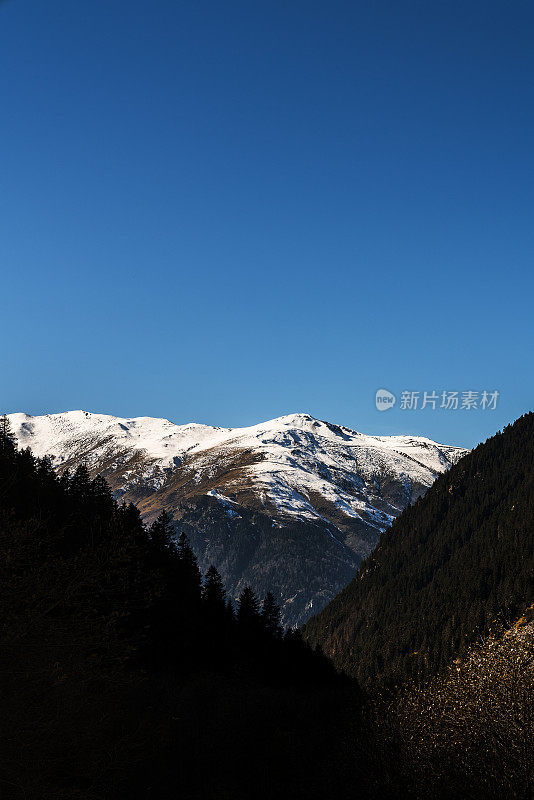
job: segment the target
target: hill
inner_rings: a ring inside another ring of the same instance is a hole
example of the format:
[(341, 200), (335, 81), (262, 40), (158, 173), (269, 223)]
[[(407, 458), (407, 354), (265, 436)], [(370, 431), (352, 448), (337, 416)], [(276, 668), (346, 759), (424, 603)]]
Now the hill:
[(203, 572), (213, 563), (221, 573), (227, 592), (235, 599), (249, 583), (261, 597), (269, 590), (275, 594), (285, 624), (301, 624), (313, 613), (319, 610), (349, 582), (361, 560), (373, 550), (381, 533), (401, 511), (426, 491), (436, 477), (467, 452), (463, 449), (435, 443), (423, 437), (397, 436), (370, 436), (303, 414), (292, 414), (246, 428), (221, 428), (195, 423), (176, 425), (166, 419), (124, 418), (78, 411), (34, 417), (24, 414), (11, 414), (9, 418), (20, 447), (30, 447), (35, 456), (48, 455), (58, 475), (85, 463), (92, 478), (99, 473), (107, 480), (116, 499), (136, 503), (145, 522), (152, 523), (163, 509), (170, 513), (179, 529), (186, 531)]
[[(269, 594), (261, 605), (249, 587), (243, 590), (235, 609), (227, 603), (219, 574), (212, 568), (203, 579), (184, 535), (175, 544), (173, 525), (164, 511), (149, 528), (141, 523), (138, 510), (132, 504), (117, 504), (102, 477), (90, 478), (84, 465), (59, 478), (46, 459), (35, 459), (29, 450), (17, 451), (6, 418), (0, 420), (0, 640), (2, 647), (0, 745), (0, 795), (7, 800), (91, 800), (164, 797), (248, 798), (251, 784), (257, 797), (280, 796), (288, 787), (293, 797), (330, 797), (325, 765), (335, 741), (332, 716), (346, 690), (357, 701), (357, 688), (347, 686), (321, 654), (311, 651), (296, 632), (281, 633), (277, 606)], [(317, 714), (325, 725), (308, 735)]]
[(368, 685), (372, 682), (395, 683), (410, 678), (421, 680), (443, 669), (479, 635), (489, 630), (499, 620), (512, 620), (534, 596), (534, 413), (525, 415), (460, 460), (450, 471), (439, 476), (427, 493), (398, 517), (389, 530), (382, 534), (377, 548), (362, 564), (356, 577), (323, 611), (308, 622), (303, 633), (311, 644), (320, 644), (339, 667)]

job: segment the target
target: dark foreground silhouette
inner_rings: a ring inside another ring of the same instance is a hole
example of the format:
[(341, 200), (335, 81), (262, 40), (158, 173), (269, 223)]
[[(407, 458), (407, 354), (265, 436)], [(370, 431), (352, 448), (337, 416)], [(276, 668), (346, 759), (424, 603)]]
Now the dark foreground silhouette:
[(202, 579), (185, 535), (177, 536), (165, 513), (147, 530), (134, 507), (117, 505), (101, 477), (91, 478), (84, 467), (58, 478), (47, 460), (37, 460), (27, 451), (16, 451), (6, 418), (0, 421), (0, 796), (2, 800), (121, 799), (251, 800), (284, 797), (311, 800), (370, 798), (532, 798), (533, 775), (532, 648), (528, 613), (519, 632), (490, 640), (422, 688), (406, 686), (380, 695), (371, 688), (364, 696), (355, 682), (337, 673), (329, 660), (305, 643), (298, 632), (281, 632), (276, 599), (268, 593), (261, 604), (247, 587), (234, 608), (227, 600), (218, 572), (211, 568)]

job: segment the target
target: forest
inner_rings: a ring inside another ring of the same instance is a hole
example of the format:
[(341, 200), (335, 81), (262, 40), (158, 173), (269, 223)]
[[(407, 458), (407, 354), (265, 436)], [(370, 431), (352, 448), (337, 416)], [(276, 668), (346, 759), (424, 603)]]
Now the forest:
[[(277, 798), (426, 798), (430, 788), (435, 798), (530, 798), (534, 779), (531, 746), (534, 740), (532, 600), (532, 447), (534, 416), (529, 414), (465, 458), (400, 517), (349, 588), (301, 632), (281, 629), (276, 599), (269, 591), (261, 601), (246, 587), (236, 602), (226, 597), (220, 577), (213, 567), (202, 576), (185, 534), (178, 532), (165, 512), (148, 528), (133, 505), (117, 504), (101, 477), (90, 478), (85, 466), (59, 477), (48, 462), (16, 447), (6, 416), (0, 420), (0, 633), (2, 641), (0, 744), (0, 796), (15, 800), (169, 798), (239, 800)], [(409, 659), (416, 646), (424, 650), (424, 659)]]
[(479, 638), (510, 625), (534, 599), (534, 413), (526, 414), (481, 445), (440, 476), (424, 496), (407, 508), (381, 537), (378, 547), (361, 565), (355, 578), (327, 607), (304, 627), (305, 638), (314, 645), (321, 644), (339, 668), (356, 677), (364, 685), (396, 686), (408, 681), (423, 682), (446, 669), (454, 657), (460, 655)]
[[(3, 711), (0, 724), (1, 797), (48, 798), (166, 797), (177, 791), (184, 797), (249, 797), (251, 775), (261, 782), (254, 795), (269, 796), (293, 779), (295, 796), (322, 796), (308, 787), (307, 762), (320, 763), (329, 751), (328, 728), (338, 697), (347, 692), (347, 684), (323, 655), (305, 644), (298, 631), (281, 631), (275, 599), (268, 593), (261, 604), (247, 587), (235, 607), (226, 599), (218, 572), (211, 568), (203, 578), (184, 534), (174, 540), (174, 528), (165, 512), (147, 529), (134, 505), (117, 505), (102, 478), (89, 479), (85, 466), (58, 478), (47, 459), (36, 460), (28, 450), (17, 451), (5, 417), (0, 427), (0, 522), (1, 528), (0, 605), (3, 667), (0, 676)], [(315, 715), (322, 716), (325, 736), (306, 736)]]

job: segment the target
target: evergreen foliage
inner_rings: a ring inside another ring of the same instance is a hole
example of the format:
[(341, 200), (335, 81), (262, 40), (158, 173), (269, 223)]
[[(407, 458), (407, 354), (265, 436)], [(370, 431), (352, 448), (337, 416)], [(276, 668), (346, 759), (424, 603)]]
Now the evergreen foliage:
[(475, 638), (491, 629), (500, 620), (511, 619), (534, 598), (534, 413), (522, 417), (460, 460), (449, 472), (440, 475), (424, 497), (406, 509), (381, 538), (377, 549), (361, 566), (356, 577), (343, 592), (303, 628), (308, 642), (323, 645), (326, 653), (333, 655), (336, 665), (368, 685), (379, 682), (393, 684), (410, 678), (419, 681), (446, 668), (456, 654), (461, 653)]
[(208, 570), (206, 574), (204, 584), (202, 590), (202, 598), (205, 606), (210, 614), (222, 616), (226, 611), (226, 594), (221, 576), (213, 564)]
[(281, 626), (280, 609), (276, 602), (273, 593), (268, 591), (262, 603), (261, 617), (266, 630), (269, 631), (272, 636), (277, 637), (281, 635), (282, 630)]
[[(533, 609), (517, 635), (491, 639), (479, 649), (466, 648), (471, 638), (533, 601), (534, 415), (526, 416), (463, 459), (393, 525), (351, 586), (305, 629), (307, 642), (299, 630), (281, 630), (276, 598), (268, 591), (261, 604), (249, 585), (240, 593), (235, 612), (216, 569), (210, 566), (203, 580), (186, 535), (163, 513), (147, 530), (135, 506), (116, 504), (105, 482), (82, 467), (57, 477), (48, 459), (35, 459), (28, 450), (17, 451), (8, 428), (0, 423), (0, 697), (0, 795), (7, 800), (145, 800), (170, 797), (243, 800), (288, 797), (297, 800), (339, 800), (399, 798), (532, 797), (532, 642), (523, 631), (532, 629)], [(356, 685), (337, 674), (320, 649), (322, 641), (343, 667), (359, 672), (371, 690), (364, 700)], [(375, 692), (373, 675), (383, 684), (414, 678), (403, 692)], [(419, 689), (416, 682), (447, 664), (449, 668)], [(452, 657), (464, 649), (464, 660), (451, 664)]]
[(12, 431), (9, 419), (5, 413), (0, 419), (0, 452), (13, 452), (15, 448), (15, 437)]
[(168, 555), (166, 551), (172, 551), (175, 547), (174, 538), (176, 531), (170, 515), (164, 509), (150, 527), (148, 531), (154, 553), (158, 552), (163, 560)]
[(237, 621), (240, 626), (245, 629), (254, 629), (259, 627), (260, 619), (260, 608), (258, 599), (250, 586), (247, 586), (242, 592), (238, 600)]
[[(35, 459), (28, 450), (17, 451), (7, 424), (0, 420), (0, 642), (1, 646), (0, 795), (5, 799), (57, 800), (61, 798), (248, 797), (248, 787), (262, 774), (264, 756), (257, 746), (269, 748), (275, 759), (269, 784), (278, 795), (289, 780), (294, 796), (329, 796), (322, 777), (315, 776), (324, 789), (314, 794), (315, 777), (307, 776), (306, 762), (318, 759), (316, 749), (328, 733), (313, 739), (297, 769), (283, 744), (284, 736), (302, 737), (315, 712), (333, 720), (332, 709), (345, 684), (325, 658), (281, 639), (249, 590), (240, 599), (237, 618), (226, 599), (220, 576), (212, 567), (203, 581), (185, 534), (179, 535), (165, 513), (147, 530), (135, 506), (116, 504), (104, 480), (81, 467), (58, 478), (47, 459)], [(272, 790), (259, 786), (254, 795), (267, 798)], [(237, 750), (227, 749), (227, 744), (242, 741)]]

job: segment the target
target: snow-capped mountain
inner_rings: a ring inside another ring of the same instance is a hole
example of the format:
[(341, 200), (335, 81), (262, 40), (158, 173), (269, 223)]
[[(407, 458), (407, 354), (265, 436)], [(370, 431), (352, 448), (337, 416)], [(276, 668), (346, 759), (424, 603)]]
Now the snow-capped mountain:
[(380, 535), (405, 506), (424, 493), (436, 477), (464, 454), (465, 449), (438, 444), (420, 436), (370, 436), (302, 414), (292, 414), (247, 428), (220, 428), (194, 423), (178, 426), (167, 420), (146, 417), (128, 418), (76, 411), (36, 417), (21, 413), (8, 415), (20, 447), (30, 447), (36, 456), (48, 455), (59, 471), (85, 463), (93, 474), (100, 473), (106, 477), (117, 497), (135, 502), (148, 522), (165, 507), (188, 532), (203, 569), (215, 562), (233, 595), (249, 582), (260, 593), (271, 587), (280, 596), (286, 621), (296, 625), (321, 608), (350, 578), (359, 561), (373, 549)]

